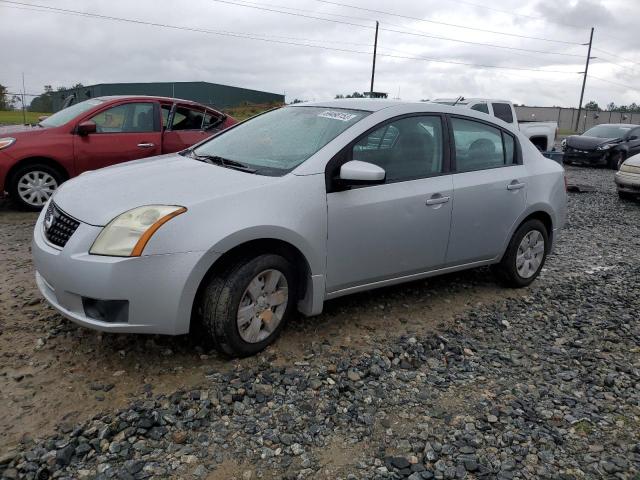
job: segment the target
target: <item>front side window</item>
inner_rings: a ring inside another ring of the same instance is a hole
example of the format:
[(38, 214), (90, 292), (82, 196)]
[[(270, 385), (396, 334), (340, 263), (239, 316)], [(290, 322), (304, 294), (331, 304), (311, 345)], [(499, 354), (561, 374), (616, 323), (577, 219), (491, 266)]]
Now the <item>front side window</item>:
[(479, 122), (457, 118), (451, 118), (454, 139), (456, 156), (456, 172), (463, 172), (500, 167), (516, 163), (515, 140), (510, 134), (504, 133), (499, 129)]
[(179, 106), (176, 109), (173, 118), (171, 130), (200, 130), (202, 127), (204, 114), (203, 111)]
[(479, 103), (474, 105), (470, 108), (473, 110), (479, 111), (484, 113), (489, 114), (489, 112), (488, 105), (485, 103)]
[(278, 176), (286, 174), (305, 161), (340, 134), (371, 113), (357, 110), (318, 107), (285, 107), (262, 114), (229, 129), (211, 139), (194, 150), (196, 156), (214, 156), (242, 163), (256, 170), (258, 174)]
[(154, 131), (154, 105), (151, 103), (129, 103), (113, 107), (99, 113), (90, 119), (96, 124), (97, 129), (97, 133), (123, 133), (150, 132)]
[(356, 143), (352, 150), (352, 159), (372, 163), (379, 166), (385, 170), (387, 183), (403, 181), (431, 176), (442, 172), (443, 158), (442, 124), (440, 117), (432, 116), (417, 116), (404, 118), (387, 124), (366, 135)]
[(513, 117), (511, 105), (504, 103), (493, 103), (492, 105), (495, 116), (500, 119), (508, 123), (513, 123)]

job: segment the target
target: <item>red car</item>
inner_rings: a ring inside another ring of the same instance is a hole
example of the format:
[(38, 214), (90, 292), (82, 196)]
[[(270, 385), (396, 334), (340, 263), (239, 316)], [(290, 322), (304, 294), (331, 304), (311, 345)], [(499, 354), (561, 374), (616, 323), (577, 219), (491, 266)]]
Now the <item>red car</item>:
[(20, 126), (0, 127), (0, 193), (6, 191), (19, 206), (32, 210), (41, 209), (59, 185), (66, 180), (89, 170), (93, 170), (118, 163), (182, 150), (236, 123), (236, 120), (220, 112), (191, 101), (162, 97), (138, 96), (110, 96), (91, 99), (70, 106), (44, 119), (36, 126)]

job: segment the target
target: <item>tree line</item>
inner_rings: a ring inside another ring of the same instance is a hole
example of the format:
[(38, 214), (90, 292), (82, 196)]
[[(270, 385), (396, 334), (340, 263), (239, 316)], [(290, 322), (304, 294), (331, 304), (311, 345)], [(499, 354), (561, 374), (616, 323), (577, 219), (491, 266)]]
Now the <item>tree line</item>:
[[(44, 85), (44, 91), (41, 95), (34, 97), (30, 104), (27, 106), (27, 110), (35, 112), (42, 112), (47, 113), (53, 111), (53, 94), (56, 92), (83, 88), (83, 84), (79, 83), (69, 88), (64, 86), (60, 86), (54, 89), (51, 85)], [(20, 94), (9, 92), (6, 86), (0, 84), (0, 111), (5, 110), (12, 110), (22, 108), (22, 98)], [(25, 98), (25, 103), (29, 103), (28, 102)]]

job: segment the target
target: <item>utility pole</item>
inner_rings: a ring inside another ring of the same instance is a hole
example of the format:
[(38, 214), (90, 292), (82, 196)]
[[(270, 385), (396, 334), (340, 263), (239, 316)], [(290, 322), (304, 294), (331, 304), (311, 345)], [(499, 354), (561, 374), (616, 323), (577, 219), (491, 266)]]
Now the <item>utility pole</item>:
[(376, 62), (377, 47), (378, 35), (379, 22), (377, 20), (376, 22), (375, 39), (374, 44), (373, 61), (371, 78), (370, 93), (370, 97), (373, 97), (374, 85), (375, 70)]
[(577, 118), (575, 130), (578, 131), (583, 100), (588, 70), (591, 57), (592, 43), (593, 41), (594, 27), (591, 27), (590, 38), (588, 45), (588, 51), (585, 68), (582, 86), (579, 105)]
[(22, 102), (23, 120), (23, 124), (27, 125), (26, 124), (25, 95), (25, 85), (24, 72), (22, 72)]

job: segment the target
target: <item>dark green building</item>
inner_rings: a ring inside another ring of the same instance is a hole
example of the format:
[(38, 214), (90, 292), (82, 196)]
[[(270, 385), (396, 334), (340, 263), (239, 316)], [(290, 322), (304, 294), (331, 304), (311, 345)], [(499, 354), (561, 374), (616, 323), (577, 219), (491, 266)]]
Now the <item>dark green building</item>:
[(68, 97), (74, 95), (73, 103), (96, 97), (114, 95), (143, 95), (172, 97), (190, 100), (220, 109), (230, 108), (246, 103), (254, 104), (277, 103), (284, 103), (284, 95), (280, 94), (198, 81), (199, 82), (162, 82), (140, 83), (109, 83), (84, 86), (80, 88), (52, 92), (52, 104), (54, 113), (61, 108)]

